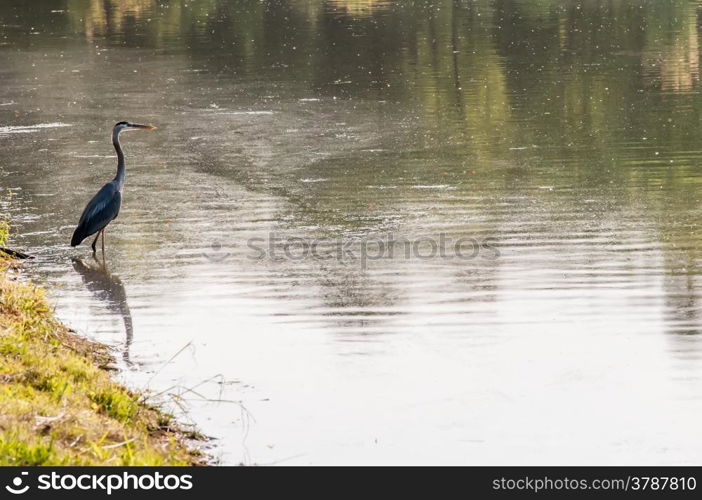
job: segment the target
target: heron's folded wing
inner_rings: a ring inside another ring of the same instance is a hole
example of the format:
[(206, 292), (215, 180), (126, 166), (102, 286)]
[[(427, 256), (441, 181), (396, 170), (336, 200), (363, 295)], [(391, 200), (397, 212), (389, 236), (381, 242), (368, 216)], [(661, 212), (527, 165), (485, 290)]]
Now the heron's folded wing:
[(85, 238), (101, 230), (112, 220), (118, 215), (121, 204), (121, 194), (117, 188), (113, 183), (108, 183), (92, 198), (85, 208), (81, 216), (78, 226), (75, 231), (71, 243), (72, 247), (78, 245)]

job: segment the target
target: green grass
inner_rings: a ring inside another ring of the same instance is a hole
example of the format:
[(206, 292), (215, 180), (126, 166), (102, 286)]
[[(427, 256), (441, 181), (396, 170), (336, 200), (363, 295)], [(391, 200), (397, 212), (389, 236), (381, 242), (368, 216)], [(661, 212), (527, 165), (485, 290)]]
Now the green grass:
[[(0, 465), (194, 465), (202, 462), (201, 457), (186, 447), (183, 433), (178, 431), (170, 416), (143, 402), (144, 398), (112, 380), (107, 369), (113, 359), (104, 345), (91, 342), (74, 334), (54, 318), (42, 289), (16, 279), (11, 268), (17, 263), (0, 255)], [(8, 229), (6, 220), (0, 220), (0, 246), (6, 241)]]

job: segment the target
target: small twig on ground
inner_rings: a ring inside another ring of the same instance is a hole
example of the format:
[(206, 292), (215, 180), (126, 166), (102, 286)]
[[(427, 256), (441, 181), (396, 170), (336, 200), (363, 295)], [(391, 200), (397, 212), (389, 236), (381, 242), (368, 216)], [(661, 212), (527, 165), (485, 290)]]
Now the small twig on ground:
[(0, 252), (12, 257), (19, 259), (33, 259), (33, 257), (29, 255), (19, 251), (7, 248), (1, 247), (0, 248)]
[(104, 449), (110, 449), (119, 447), (130, 443), (137, 440), (135, 439), (137, 438), (132, 438), (122, 442), (104, 446), (101, 447)]

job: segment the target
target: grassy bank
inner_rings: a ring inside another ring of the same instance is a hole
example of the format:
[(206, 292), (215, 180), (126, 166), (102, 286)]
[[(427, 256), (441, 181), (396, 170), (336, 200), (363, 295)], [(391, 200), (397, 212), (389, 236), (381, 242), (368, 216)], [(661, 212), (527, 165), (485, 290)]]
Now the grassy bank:
[[(175, 429), (169, 416), (144, 403), (142, 398), (113, 381), (107, 369), (112, 359), (105, 346), (88, 341), (72, 333), (55, 319), (41, 289), (13, 278), (11, 269), (16, 263), (0, 253), (0, 465), (196, 465), (201, 459), (185, 447), (184, 434)], [(7, 224), (0, 219), (0, 247), (7, 235)]]

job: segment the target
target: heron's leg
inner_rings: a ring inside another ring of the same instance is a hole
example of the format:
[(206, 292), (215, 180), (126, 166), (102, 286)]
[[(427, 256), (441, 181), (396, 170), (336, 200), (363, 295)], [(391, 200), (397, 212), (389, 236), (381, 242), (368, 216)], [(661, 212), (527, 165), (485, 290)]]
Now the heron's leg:
[(96, 244), (99, 237), (100, 237), (101, 232), (102, 231), (98, 232), (91, 246), (94, 254), (96, 253)]
[(102, 232), (101, 230), (102, 237), (101, 241), (102, 245), (102, 248), (103, 260), (105, 256), (105, 228), (103, 228)]

